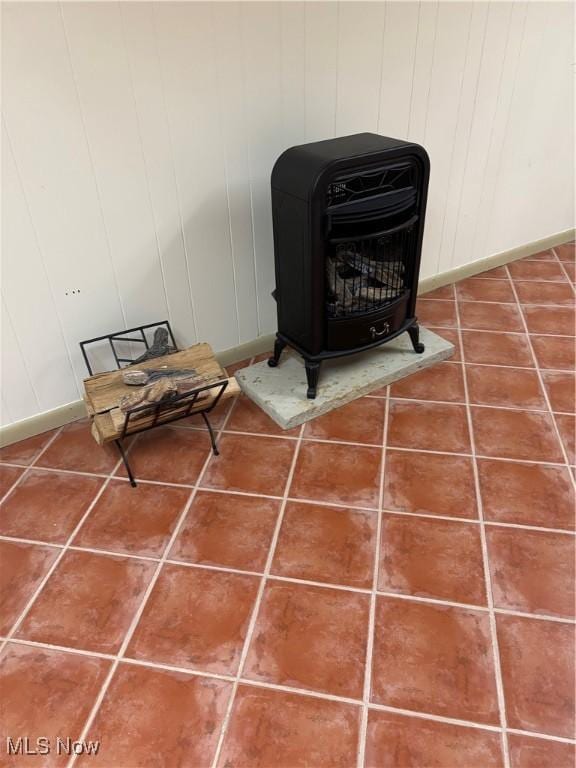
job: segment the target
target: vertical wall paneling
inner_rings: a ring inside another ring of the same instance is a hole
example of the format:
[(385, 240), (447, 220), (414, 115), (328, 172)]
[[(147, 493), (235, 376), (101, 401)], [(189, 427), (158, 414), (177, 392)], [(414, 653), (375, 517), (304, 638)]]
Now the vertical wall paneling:
[(338, 47), (338, 71), (336, 117), (336, 135), (345, 135), (365, 131), (377, 131), (382, 64), (382, 44), (386, 5), (382, 3), (362, 2), (341, 2), (339, 6)]
[[(0, 402), (0, 424), (7, 425), (11, 424), (15, 421), (12, 416), (3, 396)], [(0, 339), (1, 337), (1, 331), (0, 333)]]
[(3, 122), (2, 131), (3, 192), (2, 197), (2, 253), (11, 254), (13, 258), (3, 258), (1, 271), (3, 296), (19, 346), (33, 382), (40, 409), (47, 410), (78, 399), (80, 393), (76, 383), (68, 352), (53, 298), (50, 284), (18, 175), (11, 146)]
[[(78, 341), (124, 326), (125, 321), (93, 171), (93, 165), (87, 143), (59, 8), (56, 3), (7, 3), (2, 5), (3, 113), (11, 140), (20, 177), (54, 290), (54, 297), (78, 381), (86, 375), (78, 345)], [(24, 254), (8, 250), (2, 254), (4, 260), (16, 260), (21, 270), (19, 300), (26, 301), (26, 274), (34, 267), (29, 267)], [(60, 356), (56, 361), (47, 359), (46, 364), (66, 365)], [(18, 418), (16, 408), (12, 416)]]
[(310, 142), (333, 137), (335, 129), (336, 92), (337, 88), (338, 28), (339, 7), (337, 2), (306, 2), (304, 11), (305, 19), (305, 140)]
[(283, 136), (286, 147), (303, 143), (305, 139), (305, 73), (306, 69), (305, 2), (282, 2), (281, 7), (281, 67), (282, 125)]
[(11, 319), (2, 296), (0, 319), (0, 368), (2, 379), (2, 395), (13, 420), (17, 421), (25, 418), (33, 413), (37, 413), (42, 410), (19, 346)]
[(233, 261), (237, 308), (239, 321), (238, 340), (241, 344), (258, 336), (258, 319), (255, 270), (248, 146), (248, 135), (245, 110), (245, 88), (243, 66), (243, 42), (240, 33), (240, 5), (236, 3), (215, 3), (213, 21), (215, 34), (216, 56), (218, 71), (219, 109), (223, 141), (230, 226), (231, 251)]
[(119, 3), (63, 3), (61, 7), (85, 125), (118, 281), (119, 288), (128, 327), (165, 318), (168, 311), (147, 179), (143, 159), (142, 144), (135, 107), (134, 95), (122, 32)]
[(448, 186), (452, 166), (457, 126), (461, 103), (465, 65), (469, 39), (473, 4), (461, 2), (452, 7), (443, 2), (439, 9), (430, 85), (429, 102), (435, 108), (428, 108), (425, 125), (424, 144), (431, 158), (432, 168), (430, 182), (426, 226), (423, 243), (421, 272), (424, 277), (437, 273)]
[(513, 7), (511, 3), (494, 3), (489, 5), (484, 47), (490, 54), (483, 57), (478, 84), (467, 151), (464, 161), (464, 179), (458, 207), (456, 232), (451, 263), (456, 266), (473, 260), (471, 252), (474, 240), (476, 219), (481, 198), (484, 176), (489, 157), (492, 127), (497, 113), (503, 67), (511, 28)]
[[(147, 231), (153, 228), (169, 318), (180, 344), (191, 343), (197, 338), (181, 220), (171, 141), (165, 106), (161, 69), (158, 55), (152, 3), (119, 3), (123, 39), (127, 50), (130, 81), (133, 88), (138, 133), (142, 151), (144, 168), (152, 218)], [(146, 247), (150, 260), (154, 261), (154, 243), (152, 238)]]
[[(500, 242), (514, 243), (525, 234), (534, 237), (543, 225), (554, 226), (553, 221), (556, 214), (546, 203), (553, 199), (566, 213), (574, 207), (574, 188), (568, 176), (563, 171), (567, 164), (574, 168), (573, 122), (574, 118), (574, 91), (569, 84), (573, 77), (569, 61), (569, 51), (573, 49), (574, 5), (569, 3), (534, 4), (527, 6), (525, 28), (516, 74), (516, 83), (508, 112), (508, 121), (502, 146), (489, 219), (490, 228), (484, 248), (489, 248)], [(518, 184), (525, 189), (534, 189), (532, 196), (517, 194)], [(558, 126), (565, 121), (569, 130), (557, 130), (550, 136), (551, 126)]]
[(469, 147), (470, 134), (478, 91), (479, 77), (483, 59), (487, 52), (485, 47), (488, 12), (488, 3), (473, 3), (469, 36), (462, 78), (461, 96), (453, 145), (443, 218), (437, 264), (437, 271), (445, 271), (451, 268), (459, 205), (464, 179), (465, 161)]
[[(206, 339), (218, 352), (275, 330), (274, 267), (269, 174), (278, 155), (289, 146), (363, 130), (420, 141), (429, 150), (432, 170), (421, 274), (428, 276), (574, 227), (573, 55), (575, 6), (568, 2), (409, 0), (401, 2), (175, 2), (158, 2), (102, 3), (2, 2), (2, 339), (2, 423), (18, 420), (77, 399), (85, 372), (77, 341), (133, 324), (168, 317), (182, 345)], [(110, 368), (110, 357), (102, 354), (97, 364)]]
[(394, 137), (404, 137), (408, 135), (418, 28), (419, 4), (415, 2), (391, 2), (386, 5), (381, 70), (381, 85), (379, 99), (379, 112), (378, 133)]
[(277, 157), (286, 147), (282, 129), (281, 64), (280, 56), (281, 44), (281, 14), (280, 3), (241, 3), (241, 33), (244, 41), (246, 92), (246, 114), (247, 118), (255, 257), (257, 281), (259, 320), (259, 334), (265, 334), (274, 330), (276, 323), (276, 305), (270, 294), (275, 286), (270, 190), (270, 172)]
[[(476, 213), (474, 240), (472, 246), (472, 257), (477, 260), (483, 251), (489, 231), (492, 208), (506, 130), (512, 102), (517, 85), (519, 60), (525, 36), (528, 7), (523, 7), (515, 4), (512, 10), (509, 35), (502, 69), (497, 108), (492, 125), (489, 151), (485, 169), (479, 207)], [(541, 23), (545, 25), (546, 11), (546, 3), (535, 3)], [(542, 43), (543, 30), (539, 24), (535, 32), (534, 44), (538, 51)], [(534, 58), (539, 59), (539, 53)]]
[(440, 3), (423, 1), (419, 3), (417, 25), (417, 34), (413, 69), (408, 132), (408, 139), (421, 143), (424, 141), (427, 116), (429, 107), (430, 85), (435, 49), (435, 45), (439, 8)]
[(211, 3), (170, 3), (157, 4), (155, 13), (160, 53), (163, 64), (164, 85), (171, 130), (176, 174), (180, 196), (188, 262), (199, 339), (211, 341), (218, 350), (238, 344), (238, 329), (225, 176), (225, 168), (218, 102), (216, 66)]

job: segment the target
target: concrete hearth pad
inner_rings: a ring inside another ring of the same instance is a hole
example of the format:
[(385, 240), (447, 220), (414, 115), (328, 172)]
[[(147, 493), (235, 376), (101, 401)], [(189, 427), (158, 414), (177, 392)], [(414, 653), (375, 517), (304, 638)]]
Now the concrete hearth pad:
[(277, 368), (271, 368), (263, 361), (237, 371), (235, 375), (241, 389), (279, 425), (285, 429), (297, 426), (384, 386), (448, 358), (453, 354), (454, 346), (433, 332), (421, 327), (420, 339), (425, 345), (425, 352), (419, 355), (414, 352), (407, 332), (376, 349), (346, 357), (322, 362), (316, 400), (309, 400), (306, 396), (307, 385), (304, 364), (301, 357), (287, 347)]

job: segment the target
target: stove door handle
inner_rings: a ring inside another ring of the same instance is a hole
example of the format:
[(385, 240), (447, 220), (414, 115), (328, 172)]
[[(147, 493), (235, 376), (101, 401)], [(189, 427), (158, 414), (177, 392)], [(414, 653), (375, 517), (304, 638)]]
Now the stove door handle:
[(371, 326), (369, 330), (373, 339), (375, 339), (389, 333), (390, 329), (390, 325), (388, 322), (384, 322), (381, 332), (376, 330), (375, 326)]

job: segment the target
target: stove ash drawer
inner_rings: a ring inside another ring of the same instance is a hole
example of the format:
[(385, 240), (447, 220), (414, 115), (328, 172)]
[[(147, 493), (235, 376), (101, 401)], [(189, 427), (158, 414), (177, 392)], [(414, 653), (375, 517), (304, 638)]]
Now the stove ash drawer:
[(409, 291), (404, 296), (390, 305), (372, 313), (358, 317), (331, 319), (327, 320), (326, 339), (326, 347), (328, 351), (352, 349), (369, 345), (384, 339), (399, 330), (406, 319), (406, 314)]

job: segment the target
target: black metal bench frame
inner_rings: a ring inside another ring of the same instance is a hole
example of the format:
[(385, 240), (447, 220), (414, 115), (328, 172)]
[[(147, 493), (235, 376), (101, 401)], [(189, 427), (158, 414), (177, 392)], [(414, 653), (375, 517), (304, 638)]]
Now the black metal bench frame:
[[(136, 488), (136, 483), (123, 442), (126, 438), (188, 417), (192, 415), (201, 415), (208, 430), (214, 455), (219, 455), (215, 433), (208, 415), (218, 404), (228, 384), (228, 379), (204, 385), (165, 401), (142, 405), (126, 413), (121, 434), (115, 441), (126, 470), (131, 485)], [(161, 321), (107, 334), (80, 342), (81, 351), (90, 376), (94, 375), (87, 348), (94, 344), (108, 341), (115, 359), (118, 370), (135, 362), (133, 358), (119, 357), (115, 344), (122, 343), (133, 343), (144, 344), (147, 350), (151, 347), (144, 331), (164, 326), (167, 330), (175, 352), (178, 350), (169, 321)], [(200, 396), (205, 392), (211, 392), (215, 395), (204, 408), (198, 406), (202, 401)], [(152, 422), (142, 426), (137, 423), (141, 418), (152, 415)], [(126, 336), (134, 333), (140, 333), (139, 337)]]

